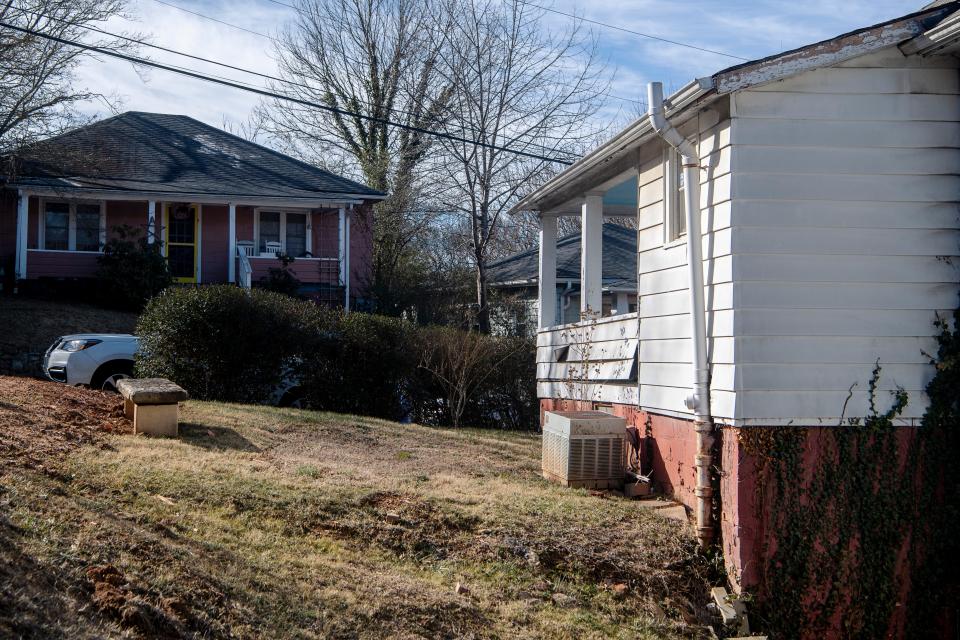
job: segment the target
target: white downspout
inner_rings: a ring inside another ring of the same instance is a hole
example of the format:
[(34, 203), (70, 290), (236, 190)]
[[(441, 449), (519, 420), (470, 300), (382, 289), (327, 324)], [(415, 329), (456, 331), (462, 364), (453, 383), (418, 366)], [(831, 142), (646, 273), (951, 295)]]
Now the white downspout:
[(698, 536), (702, 547), (708, 547), (713, 539), (712, 510), (713, 489), (710, 474), (712, 464), (713, 428), (710, 405), (706, 331), (699, 196), (699, 154), (694, 144), (681, 135), (666, 119), (664, 113), (662, 83), (648, 83), (648, 117), (654, 131), (681, 154), (684, 185), (684, 199), (687, 235), (688, 273), (690, 289), (691, 323), (693, 347), (693, 392), (685, 401), (686, 407), (694, 412), (694, 425), (697, 435), (697, 453), (695, 458), (697, 507), (696, 512)]

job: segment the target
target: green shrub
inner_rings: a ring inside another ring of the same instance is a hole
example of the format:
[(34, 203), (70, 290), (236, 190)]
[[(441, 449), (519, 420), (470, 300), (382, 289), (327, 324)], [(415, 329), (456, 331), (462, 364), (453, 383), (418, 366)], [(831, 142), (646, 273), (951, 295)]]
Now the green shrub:
[(323, 334), (323, 315), (315, 305), (263, 290), (248, 291), (228, 285), (190, 288), (171, 288), (149, 301), (137, 325), (141, 351), (136, 366), (138, 377), (166, 377), (187, 389), (194, 398), (265, 403), (290, 374), (300, 366), (301, 357), (319, 347)]
[(99, 283), (98, 293), (104, 305), (117, 308), (138, 311), (142, 309), (148, 300), (170, 286), (173, 282), (166, 259), (163, 255), (160, 241), (150, 244), (140, 230), (128, 225), (114, 227), (114, 237), (109, 240), (104, 247), (103, 255), (99, 256), (97, 276)]
[(302, 371), (303, 389), (308, 405), (314, 408), (340, 412), (364, 414), (391, 419), (402, 419), (409, 411), (406, 400), (408, 386), (415, 373), (418, 357), (415, 336), (416, 328), (396, 318), (360, 313), (345, 314), (338, 312), (327, 312), (327, 329), (324, 333), (322, 346), (304, 358)]
[(278, 254), (277, 257), (280, 262), (280, 266), (269, 268), (268, 273), (260, 279), (259, 286), (273, 292), (284, 294), (290, 296), (296, 296), (302, 284), (294, 274), (290, 267), (296, 259), (294, 257), (284, 254)]
[(429, 425), (501, 428), (536, 428), (538, 411), (535, 389), (535, 348), (530, 340), (492, 337), (448, 328), (420, 328), (395, 318), (322, 309), (313, 304), (261, 289), (247, 291), (231, 286), (210, 286), (195, 288), (170, 288), (149, 302), (137, 326), (142, 352), (137, 361), (137, 375), (171, 378), (197, 398), (264, 403), (275, 398), (277, 389), (295, 383), (305, 407), (399, 420), (409, 418)]

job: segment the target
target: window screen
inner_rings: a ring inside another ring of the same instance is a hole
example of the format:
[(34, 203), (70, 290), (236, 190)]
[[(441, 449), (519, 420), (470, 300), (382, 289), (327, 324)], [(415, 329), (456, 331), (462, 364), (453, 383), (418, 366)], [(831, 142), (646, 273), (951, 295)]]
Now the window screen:
[(76, 222), (75, 249), (78, 251), (100, 251), (100, 236), (101, 232), (100, 225), (100, 206), (96, 204), (76, 204)]
[(685, 189), (683, 169), (679, 156), (677, 156), (675, 164), (676, 178), (676, 205), (674, 209), (674, 227), (675, 237), (678, 237), (686, 233), (685, 196)]
[(260, 212), (259, 219), (259, 253), (266, 253), (266, 242), (280, 242), (280, 216), (279, 212)]
[(306, 215), (302, 214), (286, 213), (286, 252), (289, 256), (298, 257), (304, 257), (306, 253)]
[(45, 204), (44, 219), (44, 248), (52, 250), (69, 250), (69, 204), (65, 203), (49, 202)]

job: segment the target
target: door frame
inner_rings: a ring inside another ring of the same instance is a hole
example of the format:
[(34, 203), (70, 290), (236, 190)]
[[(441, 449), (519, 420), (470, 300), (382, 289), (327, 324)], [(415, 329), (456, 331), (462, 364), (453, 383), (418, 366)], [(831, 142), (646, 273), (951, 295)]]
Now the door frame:
[[(185, 203), (195, 210), (194, 231), (194, 274), (192, 278), (173, 278), (174, 282), (182, 284), (199, 284), (201, 281), (201, 272), (200, 261), (201, 257), (202, 225), (202, 204), (198, 203)], [(169, 238), (169, 211), (171, 207), (184, 203), (180, 202), (164, 202), (162, 210), (163, 236), (164, 243), (163, 246), (163, 254), (166, 258), (168, 254)], [(178, 245), (186, 245), (186, 243), (175, 243)]]

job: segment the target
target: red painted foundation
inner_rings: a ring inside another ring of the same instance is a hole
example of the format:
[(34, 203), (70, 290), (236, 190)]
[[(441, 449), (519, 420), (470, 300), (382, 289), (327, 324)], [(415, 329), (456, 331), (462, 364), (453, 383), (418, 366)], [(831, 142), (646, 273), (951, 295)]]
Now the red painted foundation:
[[(748, 592), (759, 599), (763, 598), (768, 574), (776, 569), (769, 564), (785, 532), (775, 509), (764, 505), (766, 493), (758, 491), (758, 486), (768, 487), (774, 480), (769, 472), (764, 472), (759, 460), (741, 443), (740, 428), (720, 426), (717, 431), (714, 463), (718, 473), (719, 498), (716, 505), (718, 542), (722, 549), (731, 587), (738, 592)], [(631, 406), (551, 399), (541, 399), (541, 412), (598, 409), (623, 417), (640, 431), (644, 473), (649, 473), (655, 489), (672, 497), (692, 510), (695, 503), (694, 486), (694, 459), (696, 451), (696, 435), (691, 421), (646, 412)], [(795, 479), (804, 487), (809, 487), (820, 459), (836, 455), (829, 432), (836, 427), (810, 427), (802, 429), (802, 477)], [(847, 602), (839, 606), (829, 622), (800, 633), (803, 638), (841, 638), (850, 636), (846, 618), (851, 611), (856, 611), (857, 603)], [(908, 601), (911, 556), (920, 553), (907, 538), (897, 554), (894, 580), (898, 587), (900, 604)], [(917, 432), (914, 427), (902, 427), (897, 435), (900, 446), (891, 455), (890, 465), (883, 473), (894, 474), (902, 471), (907, 445)], [(887, 638), (905, 638), (906, 607), (898, 605), (889, 622)], [(794, 595), (803, 599), (813, 612), (823, 594), (819, 591)], [(817, 540), (816, 545), (831, 545), (831, 539)], [(856, 555), (856, 543), (852, 545), (849, 554)]]

